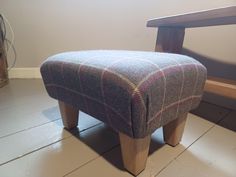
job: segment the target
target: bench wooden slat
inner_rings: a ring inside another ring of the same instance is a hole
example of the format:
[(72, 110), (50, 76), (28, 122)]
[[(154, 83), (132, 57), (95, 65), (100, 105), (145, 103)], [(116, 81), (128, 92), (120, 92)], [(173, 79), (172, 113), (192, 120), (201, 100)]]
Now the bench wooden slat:
[(204, 11), (200, 11), (192, 13), (178, 15), (165, 17), (161, 18), (152, 19), (147, 22), (147, 27), (164, 27), (162, 26), (169, 27), (183, 27), (187, 28), (198, 27), (204, 27), (208, 26), (223, 25), (236, 24), (236, 6), (229, 6), (231, 7), (227, 7), (215, 9)]
[(206, 82), (204, 89), (207, 92), (209, 92), (217, 94), (222, 96), (229, 97), (235, 99), (236, 99), (236, 81), (213, 77), (209, 77)]

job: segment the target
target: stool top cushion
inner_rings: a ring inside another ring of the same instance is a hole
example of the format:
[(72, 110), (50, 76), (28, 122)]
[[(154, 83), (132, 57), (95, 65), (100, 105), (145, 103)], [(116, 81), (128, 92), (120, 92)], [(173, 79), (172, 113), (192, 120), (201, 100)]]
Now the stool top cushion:
[(130, 51), (120, 51), (99, 50), (95, 51), (89, 51), (69, 52), (58, 54), (48, 58), (41, 66), (41, 71), (45, 86), (50, 96), (77, 107), (81, 110), (101, 120), (109, 125), (114, 129), (122, 132), (132, 137), (139, 138), (143, 137), (151, 133), (157, 128), (164, 125), (172, 120), (196, 107), (200, 102), (206, 77), (206, 68), (200, 63), (192, 58), (182, 55), (152, 52)]

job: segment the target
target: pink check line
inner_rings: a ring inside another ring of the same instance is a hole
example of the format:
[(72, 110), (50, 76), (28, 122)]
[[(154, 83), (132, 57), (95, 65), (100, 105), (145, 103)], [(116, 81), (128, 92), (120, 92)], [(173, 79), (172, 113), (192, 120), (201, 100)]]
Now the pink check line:
[(165, 107), (163, 107), (165, 108), (159, 111), (147, 121), (147, 124), (150, 124), (155, 118), (160, 116), (162, 113), (163, 112), (178, 104), (180, 104), (186, 101), (188, 101), (195, 98), (196, 100), (196, 98), (200, 98), (203, 96), (201, 95), (193, 95), (195, 96), (191, 96), (180, 100), (172, 103)]
[[(132, 126), (131, 122), (123, 116), (112, 107), (109, 105), (99, 100), (89, 96), (85, 94), (81, 93), (77, 91), (63, 86), (55, 84), (46, 84), (46, 87), (56, 87), (63, 88), (61, 89), (67, 90), (76, 94), (81, 95), (81, 96), (86, 98), (90, 100), (92, 100), (107, 107), (112, 111), (118, 115), (122, 119), (130, 126)], [(126, 121), (128, 120), (128, 122)]]

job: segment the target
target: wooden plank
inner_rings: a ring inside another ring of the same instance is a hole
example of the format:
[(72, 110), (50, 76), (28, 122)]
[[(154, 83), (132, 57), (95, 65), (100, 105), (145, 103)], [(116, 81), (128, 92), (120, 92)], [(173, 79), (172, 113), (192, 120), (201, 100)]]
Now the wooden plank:
[(209, 77), (205, 84), (204, 91), (209, 92), (223, 96), (228, 97), (234, 99), (236, 99), (236, 81), (230, 80), (228, 80), (220, 78)]
[(229, 6), (231, 7), (226, 7), (215, 9), (208, 10), (191, 13), (184, 14), (172, 16), (168, 16), (166, 17), (153, 19), (148, 21), (147, 23), (147, 27), (161, 27), (165, 26), (168, 27), (183, 27), (187, 28), (200, 27), (210, 26), (223, 25), (236, 24), (236, 6)]

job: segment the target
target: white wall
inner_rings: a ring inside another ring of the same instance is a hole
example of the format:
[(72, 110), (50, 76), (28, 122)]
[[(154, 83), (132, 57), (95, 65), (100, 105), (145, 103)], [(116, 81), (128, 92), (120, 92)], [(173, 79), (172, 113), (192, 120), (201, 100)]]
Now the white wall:
[[(18, 0), (0, 0), (0, 13), (3, 13), (9, 20), (15, 32), (15, 45), (17, 52), (18, 59), (16, 67), (38, 67), (46, 57), (59, 52), (74, 50), (101, 49), (118, 49), (141, 50), (147, 50), (152, 51), (154, 47), (156, 35), (156, 29), (150, 28), (146, 28), (146, 22), (148, 19), (162, 16), (220, 7), (223, 6), (236, 5), (236, 0), (141, 0)], [(225, 26), (223, 27), (217, 27), (188, 30), (186, 35), (186, 39), (184, 45), (189, 48), (201, 53), (229, 63), (236, 63), (236, 26)], [(12, 55), (8, 55), (9, 63), (11, 63)]]

